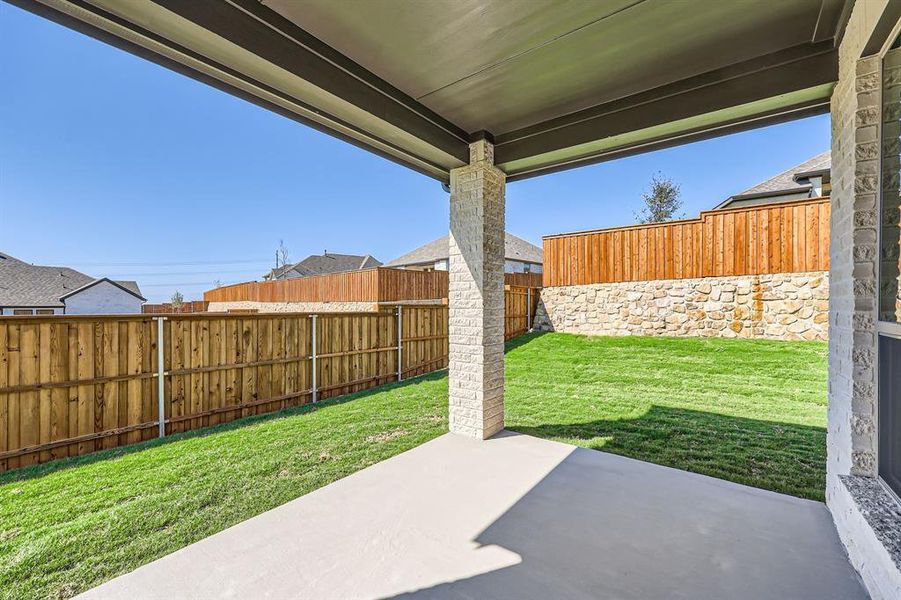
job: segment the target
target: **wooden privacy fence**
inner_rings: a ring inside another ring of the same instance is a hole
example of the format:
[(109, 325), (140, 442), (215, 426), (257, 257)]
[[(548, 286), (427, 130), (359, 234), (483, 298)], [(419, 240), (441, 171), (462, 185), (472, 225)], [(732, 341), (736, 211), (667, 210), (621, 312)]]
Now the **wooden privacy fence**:
[(142, 313), (147, 314), (163, 314), (180, 313), (178, 314), (207, 312), (209, 303), (204, 301), (187, 301), (176, 307), (169, 303), (164, 303), (156, 304), (146, 303), (142, 305)]
[[(203, 313), (179, 315), (0, 317), (0, 471), (129, 444), (166, 434), (187, 431), (350, 393), (447, 367), (448, 352), (448, 311), (445, 305), (408, 305), (361, 313), (273, 313), (247, 314)], [(533, 316), (537, 295), (533, 289), (506, 289), (508, 338), (525, 331)]]
[(443, 306), (403, 306), (399, 326), (397, 312), (254, 315), (203, 314), (160, 316), (67, 316), (36, 318), (5, 318), (0, 321), (0, 470), (111, 448), (175, 432), (186, 431), (349, 393), (447, 366), (447, 309)]
[[(372, 269), (274, 281), (241, 283), (204, 292), (204, 301), (209, 302), (236, 302), (245, 301), (268, 302), (402, 302), (443, 299), (448, 297), (448, 273), (444, 271), (421, 271), (380, 267)], [(507, 273), (504, 284), (522, 286), (541, 287), (542, 274), (527, 273)]]
[(532, 327), (532, 323), (539, 301), (539, 288), (506, 285), (505, 290), (505, 341), (528, 332)]
[(560, 286), (599, 283), (794, 272), (821, 271), (829, 269), (829, 228), (830, 206), (828, 197), (744, 208), (703, 212), (698, 219), (549, 236), (544, 238), (544, 286)]

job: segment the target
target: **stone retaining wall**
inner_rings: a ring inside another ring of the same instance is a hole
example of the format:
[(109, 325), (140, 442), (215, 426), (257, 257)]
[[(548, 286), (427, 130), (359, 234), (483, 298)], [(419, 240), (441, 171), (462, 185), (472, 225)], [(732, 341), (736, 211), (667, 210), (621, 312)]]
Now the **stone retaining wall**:
[(799, 273), (649, 281), (553, 287), (542, 289), (534, 326), (538, 329), (592, 335), (656, 335), (757, 338), (791, 340), (826, 340), (828, 336), (828, 274), (824, 272)]

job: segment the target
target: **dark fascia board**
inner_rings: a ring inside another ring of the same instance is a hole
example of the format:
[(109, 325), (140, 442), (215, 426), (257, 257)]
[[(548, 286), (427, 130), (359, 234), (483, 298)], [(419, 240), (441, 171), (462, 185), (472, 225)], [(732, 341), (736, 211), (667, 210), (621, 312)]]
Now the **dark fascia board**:
[(830, 174), (831, 170), (830, 168), (821, 169), (795, 173), (793, 176), (793, 180), (797, 182), (802, 179), (808, 179), (812, 177), (824, 176), (825, 175)]
[(200, 26), (237, 44), (270, 62), (400, 128), (464, 161), (468, 161), (468, 133), (329, 46), (279, 14), (255, 0), (150, 0)]
[(48, 309), (65, 308), (64, 304), (61, 303), (53, 305), (36, 305), (32, 304), (28, 305), (0, 305), (0, 309), (20, 309), (24, 308), (39, 309)]
[(95, 279), (95, 280), (84, 285), (59, 297), (61, 301), (96, 285), (103, 282), (107, 282), (146, 303), (146, 298), (110, 279), (106, 277)]
[(743, 118), (718, 124), (714, 127), (707, 127), (686, 131), (674, 136), (666, 136), (645, 141), (639, 144), (606, 150), (598, 154), (576, 158), (570, 161), (559, 162), (508, 175), (505, 181), (513, 182), (530, 178), (619, 159), (723, 136), (763, 127), (828, 113), (830, 108), (828, 99), (797, 105), (757, 115), (751, 118)]
[[(143, 37), (153, 40), (238, 79), (245, 81), (291, 103), (321, 115), (364, 138), (376, 139), (378, 143), (395, 151), (396, 155), (374, 147), (363, 140), (343, 133), (233, 85), (160, 54), (45, 4), (38, 0), (2, 0), (8, 3), (191, 78), (317, 130), (443, 182), (450, 181), (447, 169), (358, 127), (234, 70), (81, 0), (65, 0), (65, 2), (81, 11), (96, 15), (128, 29)], [(420, 128), (418, 134), (431, 143), (435, 137), (443, 138), (443, 145), (436, 147), (467, 163), (469, 135), (451, 125), (429, 126), (425, 118), (418, 121)], [(406, 107), (407, 102), (417, 101), (395, 98), (395, 105)], [(415, 125), (416, 116), (409, 112), (407, 125)], [(403, 109), (396, 109), (390, 113), (402, 120)], [(358, 79), (361, 88), (370, 84)], [(423, 114), (429, 114), (428, 108), (422, 107)], [(382, 100), (380, 105), (385, 106), (390, 104)], [(190, 6), (194, 2), (179, 5)], [(418, 132), (408, 128), (414, 135)], [(407, 161), (403, 155), (411, 156)]]
[(837, 52), (830, 40), (815, 44), (806, 44), (713, 71), (651, 90), (498, 136), (495, 151), (496, 163), (502, 164), (560, 150), (605, 138), (715, 111), (837, 81)]
[(798, 188), (745, 194), (740, 194), (729, 197), (723, 202), (716, 206), (713, 210), (720, 209), (735, 201), (748, 200), (767, 197), (775, 197), (799, 193), (808, 192), (812, 189), (812, 186), (803, 186)]

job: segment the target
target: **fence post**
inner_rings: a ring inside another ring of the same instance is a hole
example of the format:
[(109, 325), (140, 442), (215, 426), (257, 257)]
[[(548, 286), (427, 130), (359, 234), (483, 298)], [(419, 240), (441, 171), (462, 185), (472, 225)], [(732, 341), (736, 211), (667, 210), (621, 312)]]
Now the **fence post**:
[(317, 402), (317, 314), (311, 315), (312, 327), (311, 337), (312, 363), (312, 376), (311, 380), (312, 400), (313, 404)]
[(164, 322), (168, 319), (165, 317), (155, 317), (157, 324), (157, 360), (158, 404), (158, 437), (162, 438), (166, 436), (165, 425), (165, 392), (164, 379), (166, 374), (164, 370)]
[(532, 329), (531, 302), (531, 287), (527, 287), (527, 332), (530, 332)]
[(398, 304), (397, 311), (397, 336), (398, 340), (397, 357), (397, 380), (402, 381), (402, 306)]

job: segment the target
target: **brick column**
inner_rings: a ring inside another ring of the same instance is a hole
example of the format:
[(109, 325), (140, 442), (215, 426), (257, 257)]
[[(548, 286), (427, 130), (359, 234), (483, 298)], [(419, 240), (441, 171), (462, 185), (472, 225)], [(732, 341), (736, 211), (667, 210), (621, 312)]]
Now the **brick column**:
[(830, 262), (829, 385), (828, 450), (827, 470), (830, 476), (827, 498), (833, 496), (836, 475), (876, 475), (876, 446), (875, 423), (877, 397), (874, 370), (876, 351), (875, 321), (876, 317), (877, 201), (879, 164), (880, 62), (878, 57), (858, 58), (860, 50), (852, 44), (853, 38), (846, 38), (840, 50), (840, 77), (832, 98), (832, 196)]
[(449, 427), (451, 432), (485, 440), (504, 427), (504, 285), (505, 174), (493, 166), (493, 146), (485, 140), (470, 144), (470, 165), (451, 170), (449, 290)]

